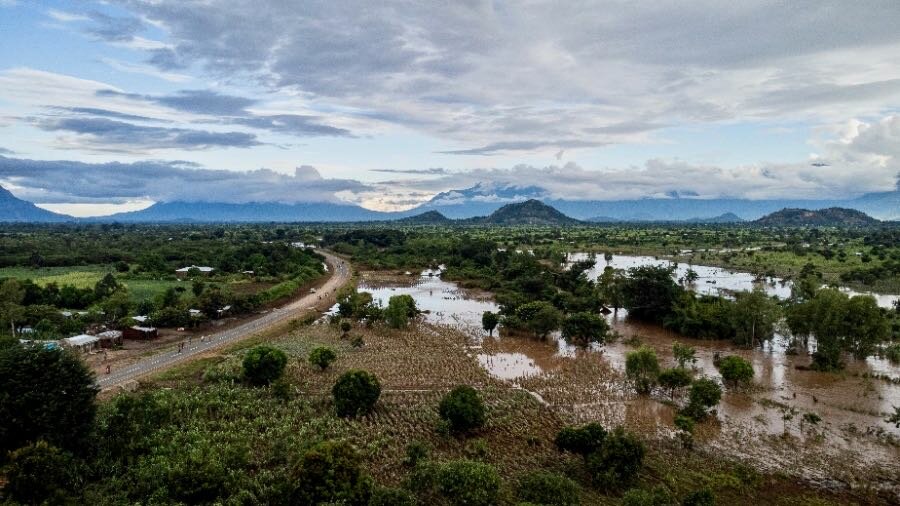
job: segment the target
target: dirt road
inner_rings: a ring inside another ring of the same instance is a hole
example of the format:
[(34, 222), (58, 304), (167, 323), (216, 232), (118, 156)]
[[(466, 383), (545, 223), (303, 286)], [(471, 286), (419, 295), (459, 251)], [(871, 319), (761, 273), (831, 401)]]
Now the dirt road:
[(193, 339), (189, 345), (185, 345), (182, 351), (170, 350), (148, 357), (117, 370), (113, 369), (110, 374), (98, 374), (97, 384), (103, 391), (113, 388), (145, 375), (163, 370), (176, 364), (184, 362), (225, 344), (230, 344), (302, 315), (306, 312), (316, 310), (315, 306), (332, 297), (335, 291), (346, 283), (351, 277), (351, 267), (346, 261), (323, 251), (317, 251), (324, 256), (329, 267), (330, 277), (315, 293), (311, 293), (253, 319), (224, 331), (204, 336), (203, 340)]

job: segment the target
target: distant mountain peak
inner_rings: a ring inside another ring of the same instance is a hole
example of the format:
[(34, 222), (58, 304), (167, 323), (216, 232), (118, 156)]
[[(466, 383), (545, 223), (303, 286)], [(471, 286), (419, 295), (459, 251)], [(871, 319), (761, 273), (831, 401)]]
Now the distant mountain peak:
[(0, 185), (0, 222), (62, 222), (74, 220), (71, 216), (55, 213), (41, 208), (30, 202), (18, 198), (5, 188)]
[(497, 225), (571, 225), (580, 223), (580, 221), (567, 216), (553, 207), (535, 199), (530, 199), (522, 202), (507, 204), (498, 209), (488, 216), (476, 220), (481, 223)]
[(795, 208), (785, 208), (758, 219), (754, 223), (766, 226), (843, 226), (848, 227), (874, 225), (880, 221), (858, 210), (838, 207), (825, 208), (827, 209), (814, 210)]

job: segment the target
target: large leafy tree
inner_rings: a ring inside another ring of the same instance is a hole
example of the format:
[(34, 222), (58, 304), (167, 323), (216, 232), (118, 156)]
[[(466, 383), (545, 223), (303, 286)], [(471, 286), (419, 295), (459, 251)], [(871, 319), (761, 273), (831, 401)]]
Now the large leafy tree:
[(602, 344), (605, 340), (609, 331), (609, 326), (605, 319), (591, 312), (577, 312), (566, 317), (562, 324), (562, 336), (583, 345), (586, 345), (593, 342), (598, 342)]
[(625, 306), (631, 316), (636, 318), (654, 322), (661, 323), (671, 311), (674, 304), (682, 291), (673, 278), (674, 268), (662, 266), (642, 266), (629, 269), (629, 275), (621, 287)]
[(15, 335), (15, 330), (16, 322), (24, 316), (24, 310), (22, 305), (25, 294), (19, 282), (13, 279), (6, 279), (0, 286), (0, 322), (10, 327), (11, 335)]
[(731, 307), (732, 318), (731, 318), (734, 331), (733, 341), (737, 344), (747, 346), (752, 346), (762, 341), (770, 340), (774, 335), (776, 324), (781, 317), (781, 310), (777, 303), (761, 290), (755, 290), (751, 292), (742, 292), (736, 295), (735, 301)]
[(370, 412), (380, 396), (381, 388), (379, 381), (373, 374), (360, 370), (350, 370), (343, 374), (332, 388), (332, 392), (337, 414), (342, 417), (349, 417), (363, 415)]
[(267, 385), (281, 377), (284, 371), (287, 361), (287, 357), (284, 352), (278, 349), (267, 346), (257, 346), (249, 351), (245, 356), (243, 360), (243, 371), (245, 379), (252, 384), (259, 385)]
[(26, 347), (15, 345), (0, 349), (0, 459), (5, 458), (7, 452), (42, 439), (59, 448), (76, 452), (82, 450), (91, 433), (96, 411), (95, 400), (98, 390), (95, 385), (93, 375), (78, 358), (66, 351), (35, 346)]

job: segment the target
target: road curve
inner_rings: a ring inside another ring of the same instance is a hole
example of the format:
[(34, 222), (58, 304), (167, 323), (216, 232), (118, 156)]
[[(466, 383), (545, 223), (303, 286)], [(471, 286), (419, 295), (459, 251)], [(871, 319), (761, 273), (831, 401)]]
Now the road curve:
[(351, 269), (349, 263), (324, 251), (316, 250), (325, 257), (331, 274), (330, 278), (315, 293), (311, 293), (237, 326), (218, 333), (206, 335), (202, 343), (196, 338), (180, 352), (176, 350), (168, 351), (153, 355), (108, 374), (99, 374), (96, 384), (104, 391), (148, 374), (158, 372), (223, 345), (233, 343), (289, 320), (320, 303), (319, 295), (331, 294), (346, 283), (351, 278)]

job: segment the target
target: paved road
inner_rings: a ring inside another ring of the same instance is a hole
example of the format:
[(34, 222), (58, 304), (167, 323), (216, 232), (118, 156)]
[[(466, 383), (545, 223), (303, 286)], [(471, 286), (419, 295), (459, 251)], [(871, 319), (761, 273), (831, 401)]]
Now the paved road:
[(263, 315), (222, 332), (206, 335), (202, 343), (197, 337), (180, 353), (176, 350), (168, 351), (151, 356), (117, 370), (112, 370), (111, 374), (98, 374), (97, 385), (104, 390), (112, 388), (147, 374), (160, 371), (228, 343), (233, 343), (296, 317), (306, 311), (314, 308), (323, 299), (348, 281), (351, 275), (350, 265), (341, 259), (323, 251), (317, 251), (325, 257), (332, 276), (313, 294), (309, 294), (278, 308), (274, 309)]

